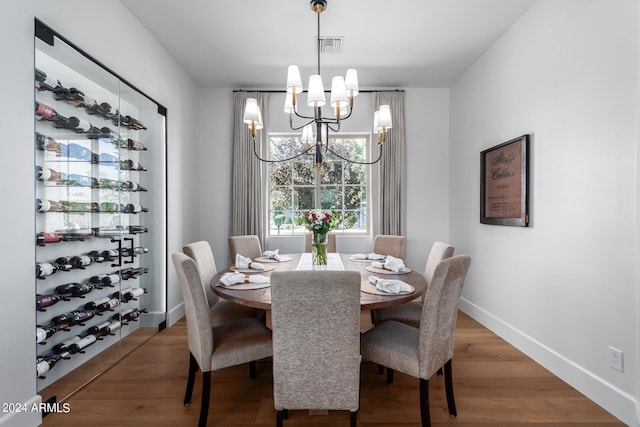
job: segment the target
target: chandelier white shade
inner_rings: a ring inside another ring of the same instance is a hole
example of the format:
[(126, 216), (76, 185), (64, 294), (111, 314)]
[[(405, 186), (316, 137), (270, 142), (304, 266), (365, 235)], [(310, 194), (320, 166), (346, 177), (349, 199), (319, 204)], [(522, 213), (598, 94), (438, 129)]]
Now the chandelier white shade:
[[(254, 153), (261, 161), (270, 162), (287, 161), (305, 155), (313, 155), (317, 168), (321, 167), (323, 155), (328, 152), (345, 161), (360, 164), (373, 164), (379, 161), (382, 155), (382, 144), (386, 142), (388, 129), (392, 128), (392, 120), (389, 105), (381, 105), (374, 115), (373, 131), (377, 136), (379, 151), (378, 157), (372, 161), (362, 161), (346, 158), (329, 148), (328, 131), (339, 132), (341, 121), (347, 119), (351, 116), (354, 105), (354, 99), (359, 93), (358, 75), (356, 70), (352, 68), (347, 70), (345, 75), (334, 76), (331, 81), (331, 91), (328, 106), (320, 70), (320, 15), (327, 7), (327, 0), (310, 0), (311, 9), (317, 14), (317, 73), (309, 76), (306, 98), (306, 104), (313, 109), (313, 115), (302, 114), (299, 108), (300, 104), (299, 99), (304, 90), (299, 67), (295, 65), (289, 65), (287, 70), (286, 93), (283, 110), (289, 117), (289, 123), (292, 130), (302, 130), (302, 141), (305, 145), (305, 150), (288, 158), (275, 160), (262, 158), (258, 153), (256, 138), (256, 130), (263, 128), (261, 113), (255, 98), (247, 98), (243, 120), (251, 130), (254, 144)], [(323, 116), (322, 109), (326, 106), (331, 108), (331, 116)], [(306, 121), (301, 125), (295, 127), (293, 123), (294, 117)]]

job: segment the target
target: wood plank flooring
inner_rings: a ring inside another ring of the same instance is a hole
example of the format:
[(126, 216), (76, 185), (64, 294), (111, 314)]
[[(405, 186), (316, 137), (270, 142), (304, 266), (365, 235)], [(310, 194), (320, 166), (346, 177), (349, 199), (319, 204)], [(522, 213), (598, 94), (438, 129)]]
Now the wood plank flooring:
[[(456, 347), (453, 362), (454, 388), (458, 417), (449, 417), (446, 404), (443, 377), (435, 377), (430, 381), (431, 417), (433, 426), (483, 427), (532, 426), (558, 427), (563, 426), (625, 426), (620, 421), (469, 317), (460, 312), (456, 332)], [(70, 413), (51, 414), (44, 418), (43, 426), (197, 426), (201, 391), (201, 374), (197, 375), (191, 407), (182, 406), (188, 363), (186, 324), (183, 318), (175, 325), (159, 333), (104, 374), (69, 398)], [(248, 366), (231, 367), (214, 373), (208, 426), (275, 426), (275, 412), (273, 407), (271, 362), (258, 362), (257, 379), (249, 380)], [(386, 384), (384, 376), (377, 375), (377, 366), (366, 361), (362, 367), (361, 390), (361, 408), (358, 414), (358, 425), (364, 427), (384, 426), (419, 427), (418, 380), (396, 372), (393, 385)], [(328, 415), (309, 415), (309, 411), (292, 411), (285, 425), (324, 426), (350, 425), (348, 412), (330, 411)], [(363, 329), (368, 328), (368, 313), (363, 313)]]

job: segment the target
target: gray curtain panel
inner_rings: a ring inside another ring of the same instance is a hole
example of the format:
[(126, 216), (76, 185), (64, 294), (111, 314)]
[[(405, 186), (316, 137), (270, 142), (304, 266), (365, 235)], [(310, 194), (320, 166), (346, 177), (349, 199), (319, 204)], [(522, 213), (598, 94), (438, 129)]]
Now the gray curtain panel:
[(375, 111), (382, 105), (389, 104), (392, 116), (392, 128), (388, 131), (386, 140), (382, 148), (382, 157), (379, 163), (379, 181), (380, 197), (378, 214), (374, 216), (374, 234), (405, 235), (406, 219), (405, 209), (406, 205), (406, 154), (404, 112), (404, 91), (380, 91), (375, 93), (374, 100)]
[(266, 127), (267, 119), (268, 94), (257, 92), (234, 92), (234, 128), (233, 139), (231, 221), (231, 235), (257, 235), (263, 247), (266, 235), (265, 224), (265, 195), (262, 170), (263, 163), (255, 157), (253, 140), (248, 126), (243, 123), (244, 106), (247, 98), (255, 98), (262, 113), (262, 120), (265, 125), (263, 129), (259, 130), (256, 137), (258, 154), (263, 157), (262, 151), (263, 143), (267, 137)]

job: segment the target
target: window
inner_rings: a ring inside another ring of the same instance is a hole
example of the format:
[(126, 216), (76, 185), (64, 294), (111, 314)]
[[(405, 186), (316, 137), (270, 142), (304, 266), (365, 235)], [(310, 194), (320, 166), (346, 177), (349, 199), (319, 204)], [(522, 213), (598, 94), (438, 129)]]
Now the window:
[[(290, 161), (278, 163), (269, 163), (268, 168), (268, 207), (269, 235), (286, 235), (301, 234), (306, 231), (297, 218), (302, 211), (312, 209), (336, 209), (341, 215), (342, 220), (336, 232), (364, 234), (369, 231), (368, 212), (367, 206), (369, 199), (369, 166), (345, 162), (331, 153), (323, 154), (322, 168), (317, 169), (312, 155), (300, 157)], [(329, 143), (330, 148), (344, 157), (361, 161), (367, 161), (370, 134), (337, 134), (330, 136)], [(304, 150), (304, 146), (299, 135), (269, 134), (269, 155), (271, 159), (287, 158)]]

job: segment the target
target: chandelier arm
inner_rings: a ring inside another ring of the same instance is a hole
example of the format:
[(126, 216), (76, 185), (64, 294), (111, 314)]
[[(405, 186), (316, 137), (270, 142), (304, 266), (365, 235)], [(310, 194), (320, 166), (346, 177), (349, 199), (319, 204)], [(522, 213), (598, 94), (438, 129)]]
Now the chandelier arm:
[(295, 130), (296, 131), (302, 129), (306, 126), (310, 124), (315, 122), (315, 120), (311, 120), (306, 123), (298, 127), (294, 127), (292, 123), (290, 123), (290, 126), (291, 130)]
[(355, 161), (355, 160), (348, 159), (340, 155), (331, 149), (327, 147), (327, 150), (337, 157), (341, 159), (350, 163), (364, 165), (372, 165), (376, 163), (381, 159), (382, 153), (382, 146), (380, 146), (379, 149), (379, 154), (376, 160), (368, 162)]
[(288, 161), (295, 159), (309, 153), (315, 146), (315, 145), (310, 146), (308, 149), (304, 150), (301, 152), (288, 158), (275, 160), (262, 158), (258, 153), (256, 144), (256, 140), (254, 137), (254, 153), (255, 157), (259, 159), (261, 161), (271, 163), (276, 163)]

